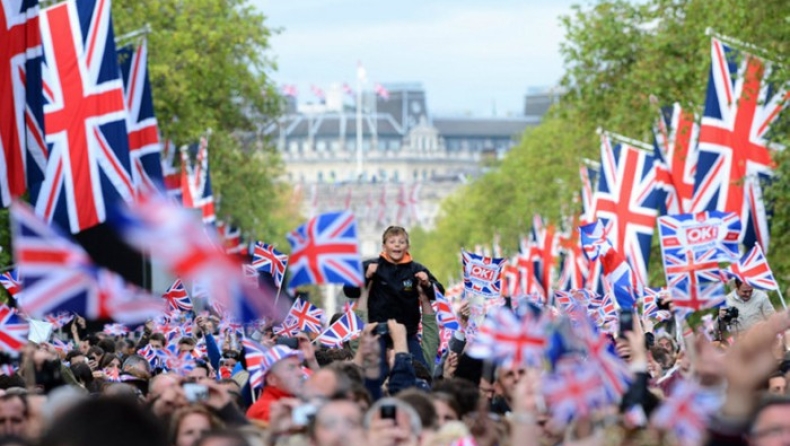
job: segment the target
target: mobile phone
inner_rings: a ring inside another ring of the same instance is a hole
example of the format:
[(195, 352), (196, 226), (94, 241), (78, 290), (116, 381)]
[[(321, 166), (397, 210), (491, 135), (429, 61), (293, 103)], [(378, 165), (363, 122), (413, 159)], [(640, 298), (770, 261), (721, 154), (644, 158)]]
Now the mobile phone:
[(193, 383), (188, 382), (183, 384), (183, 388), (187, 401), (191, 403), (205, 401), (208, 399), (209, 395), (208, 387), (204, 385)]
[(296, 407), (292, 411), (292, 421), (294, 425), (299, 426), (307, 426), (310, 420), (314, 417), (317, 410), (316, 406), (306, 403)]
[(629, 311), (622, 311), (619, 315), (619, 328), (620, 336), (623, 337), (625, 333), (629, 331), (633, 331), (633, 312)]
[(389, 419), (396, 420), (396, 406), (392, 404), (386, 404), (381, 406), (380, 411), (380, 415), (381, 419)]
[(389, 335), (389, 333), (388, 326), (386, 322), (381, 322), (379, 323), (378, 323), (375, 329), (375, 334), (383, 337)]
[(659, 296), (657, 300), (657, 308), (660, 310), (664, 310), (668, 311), (670, 310), (669, 303), (665, 302), (663, 296)]

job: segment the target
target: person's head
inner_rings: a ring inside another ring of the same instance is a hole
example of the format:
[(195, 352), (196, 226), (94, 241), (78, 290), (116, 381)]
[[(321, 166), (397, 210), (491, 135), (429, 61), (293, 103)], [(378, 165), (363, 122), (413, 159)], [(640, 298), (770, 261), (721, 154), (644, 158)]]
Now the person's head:
[(525, 375), (527, 369), (519, 367), (510, 367), (512, 368), (499, 367), (496, 371), (496, 384), (506, 401), (511, 402), (516, 386), (521, 378)]
[(70, 365), (70, 369), (75, 379), (80, 386), (87, 389), (93, 382), (93, 372), (89, 366), (89, 365), (83, 362), (79, 362)]
[(13, 393), (0, 396), (0, 436), (24, 436), (26, 432), (28, 417), (29, 416), (26, 395)]
[(301, 397), (306, 400), (310, 400), (314, 398), (330, 399), (333, 398), (349, 398), (351, 389), (351, 381), (343, 372), (334, 368), (328, 367), (314, 372), (304, 383), (302, 387)]
[(116, 341), (111, 337), (107, 337), (100, 340), (96, 345), (101, 348), (106, 354), (115, 354), (116, 350)]
[(339, 446), (364, 444), (363, 415), (359, 405), (351, 401), (345, 400), (330, 400), (319, 407), (308, 425), (308, 432), (312, 446)]
[(754, 446), (782, 446), (790, 444), (790, 397), (784, 396), (769, 395), (764, 397), (753, 412), (747, 436), (749, 445)]
[(671, 354), (668, 350), (659, 346), (655, 346), (650, 349), (649, 353), (649, 357), (655, 364), (657, 370), (653, 371), (657, 374), (653, 376), (661, 376), (663, 372), (671, 368), (674, 364), (674, 359)]
[(120, 358), (113, 354), (107, 354), (104, 355), (99, 363), (99, 369), (114, 368), (121, 369), (122, 363)]
[(407, 403), (416, 411), (419, 416), (423, 430), (435, 430), (437, 427), (438, 421), (437, 413), (432, 400), (425, 392), (415, 389), (407, 389), (397, 394), (396, 398)]
[(489, 383), (490, 389), (484, 392), (482, 388), (478, 389), (473, 383), (465, 379), (457, 378), (452, 378), (436, 381), (433, 386), (433, 392), (444, 393), (451, 395), (458, 403), (460, 411), (458, 416), (463, 417), (468, 414), (477, 410), (478, 403), (480, 398), (490, 395), (489, 400), (494, 397), (494, 385)]
[(79, 362), (85, 362), (86, 358), (85, 353), (80, 350), (71, 350), (66, 354), (65, 361), (72, 364)]
[(150, 364), (144, 357), (134, 354), (128, 357), (127, 357), (122, 366), (122, 371), (137, 377), (146, 379), (150, 376), (151, 370)]
[(136, 346), (135, 342), (130, 339), (124, 338), (116, 341), (116, 351), (122, 353), (120, 354), (124, 356), (128, 356), (134, 354)]
[(387, 397), (379, 400), (366, 412), (364, 419), (364, 425), (366, 429), (370, 428), (372, 422), (378, 420), (382, 419), (382, 407), (387, 406), (389, 407), (394, 406), (395, 414), (395, 424), (400, 427), (407, 427), (410, 440), (408, 443), (415, 443), (422, 433), (422, 427), (419, 415), (410, 405), (405, 402), (395, 398)]
[(185, 352), (190, 352), (194, 350), (196, 345), (195, 339), (191, 337), (181, 337), (177, 343), (179, 352), (187, 351)]
[(445, 423), (452, 421), (459, 421), (461, 414), (461, 407), (457, 400), (450, 394), (442, 392), (435, 392), (430, 395), (437, 415), (437, 424), (440, 429)]
[(94, 347), (90, 347), (86, 355), (90, 364), (92, 369), (98, 368), (100, 362), (105, 353), (101, 347), (95, 346)]
[(103, 398), (89, 399), (75, 405), (55, 419), (39, 444), (50, 446), (103, 446), (109, 444), (116, 446), (168, 446), (167, 436), (161, 424), (138, 404), (127, 399), (104, 397)]
[(187, 405), (187, 401), (181, 383), (180, 377), (172, 374), (160, 374), (150, 380), (149, 385), (147, 398), (151, 406), (152, 411), (157, 418), (162, 419), (168, 419), (177, 410)]
[(678, 351), (678, 347), (676, 341), (672, 336), (667, 333), (660, 333), (656, 338), (655, 345), (659, 346), (665, 349), (674, 354)]
[(154, 349), (164, 349), (167, 345), (167, 341), (165, 336), (161, 333), (157, 332), (152, 334), (149, 339), (149, 345)]
[(735, 291), (738, 297), (745, 302), (747, 302), (751, 299), (754, 289), (752, 286), (745, 282), (740, 281), (739, 279), (735, 279)]
[(303, 377), (304, 375), (301, 369), (301, 353), (284, 346), (277, 345), (271, 349), (275, 354), (281, 358), (277, 361), (267, 370), (264, 378), (266, 384), (279, 389), (291, 395), (299, 395), (304, 382)]
[(382, 248), (391, 261), (398, 262), (404, 257), (410, 246), (408, 233), (404, 228), (396, 226), (389, 226), (382, 235)]
[(769, 376), (767, 383), (767, 389), (768, 393), (775, 395), (785, 395), (787, 388), (787, 382), (785, 377), (781, 371), (777, 371)]
[(210, 367), (208, 363), (202, 360), (196, 360), (194, 368), (187, 373), (187, 377), (196, 379), (197, 380), (205, 379), (209, 378), (211, 374)]
[(171, 419), (169, 434), (170, 442), (173, 446), (191, 446), (206, 433), (210, 431), (219, 429), (224, 427), (221, 421), (204, 407), (200, 405), (191, 405), (178, 410), (173, 415)]

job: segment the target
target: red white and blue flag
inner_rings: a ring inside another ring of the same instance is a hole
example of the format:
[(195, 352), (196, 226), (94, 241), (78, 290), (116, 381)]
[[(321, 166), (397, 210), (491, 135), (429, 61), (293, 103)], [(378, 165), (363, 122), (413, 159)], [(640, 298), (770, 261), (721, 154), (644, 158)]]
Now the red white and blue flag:
[(181, 279), (176, 279), (172, 285), (168, 288), (162, 296), (167, 301), (169, 310), (186, 311), (193, 311), (193, 304)]
[(667, 310), (660, 310), (658, 306), (660, 297), (666, 294), (666, 289), (659, 289), (644, 287), (644, 295), (642, 299), (642, 315), (646, 318), (656, 319), (659, 321), (670, 319), (673, 315)]
[(286, 317), (286, 321), (290, 319), (293, 323), (284, 323), (285, 326), (296, 326), (299, 331), (304, 331), (316, 333), (320, 333), (323, 328), (324, 311), (305, 300), (297, 298), (292, 305)]
[(29, 324), (13, 309), (4, 304), (0, 305), (0, 351), (14, 354), (20, 351), (28, 343)]
[(264, 369), (264, 353), (268, 348), (246, 338), (242, 340), (242, 345), (244, 349), (245, 356), (245, 360), (249, 374), (249, 381), (251, 389), (257, 389), (262, 387), (264, 383), (265, 370)]
[(451, 304), (440, 291), (439, 288), (434, 285), (434, 291), (435, 299), (431, 304), (432, 307), (436, 314), (437, 323), (440, 329), (458, 330), (460, 327), (458, 321)]
[(762, 198), (762, 182), (772, 175), (774, 164), (771, 151), (781, 147), (769, 141), (769, 136), (772, 126), (790, 98), (787, 85), (773, 85), (769, 82), (771, 67), (764, 61), (750, 54), (739, 52), (714, 37), (711, 42), (712, 63), (704, 112), (700, 127), (699, 150), (692, 210), (715, 210), (735, 213), (740, 217), (744, 231), (742, 242), (748, 246), (758, 243), (766, 249), (769, 245), (769, 235), (768, 220)]
[[(182, 203), (185, 208), (200, 209), (202, 214), (203, 224), (212, 225), (216, 222), (215, 206), (209, 165), (208, 138), (203, 136), (198, 143), (181, 148), (182, 166)], [(194, 167), (190, 167), (190, 156), (196, 157)]]
[(472, 340), (467, 352), (469, 356), (481, 359), (488, 359), (504, 367), (518, 367), (522, 366), (537, 367), (542, 365), (544, 355), (547, 344), (547, 329), (545, 319), (531, 311), (525, 311), (520, 318), (507, 307), (496, 307), (487, 314), (476, 335)]
[(705, 252), (711, 249), (717, 249), (716, 258), (720, 261), (731, 261), (739, 259), (739, 242), (741, 231), (741, 221), (734, 212), (704, 211), (698, 213), (663, 216), (658, 219), (660, 241), (663, 250), (677, 250), (682, 251), (691, 250), (697, 253)]
[(707, 397), (698, 384), (686, 380), (682, 380), (674, 385), (669, 397), (665, 400), (651, 416), (650, 422), (652, 427), (672, 432), (677, 443), (681, 445), (699, 445), (705, 436), (706, 429), (710, 418), (719, 407), (714, 398)]
[(259, 272), (265, 272), (272, 276), (276, 287), (281, 288), (288, 263), (288, 255), (280, 252), (275, 249), (273, 245), (261, 242), (256, 242), (253, 251), (253, 259), (251, 265)]
[(14, 269), (4, 272), (0, 274), (0, 283), (8, 292), (11, 296), (18, 299), (22, 289), (22, 284), (19, 278), (18, 271), (15, 267)]
[(579, 230), (578, 231), (577, 227), (581, 217), (575, 217), (569, 231), (560, 234), (558, 243), (562, 257), (558, 289), (566, 290), (581, 289), (586, 286), (590, 270), (590, 264), (583, 252)]
[(573, 418), (588, 416), (594, 409), (603, 405), (606, 401), (602, 386), (601, 378), (595, 369), (574, 358), (567, 358), (558, 362), (554, 371), (545, 376), (542, 382), (541, 390), (552, 413), (552, 417), (559, 426), (566, 426)]
[(330, 347), (335, 347), (340, 346), (344, 342), (352, 339), (361, 332), (364, 327), (364, 323), (354, 312), (346, 312), (325, 331), (315, 339), (323, 345)]
[[(533, 223), (531, 233), (531, 239), (535, 248), (533, 252), (535, 264), (535, 275), (542, 289), (547, 293), (555, 286), (556, 265), (559, 259), (559, 250), (558, 237), (554, 226), (545, 224), (542, 217), (536, 214), (533, 217)], [(545, 293), (543, 297), (548, 297)]]
[(614, 143), (607, 135), (603, 133), (601, 149), (601, 167), (598, 188), (594, 196), (594, 218), (602, 219), (605, 225), (609, 226), (608, 234), (614, 249), (621, 253), (633, 270), (640, 283), (647, 283), (647, 263), (650, 251), (652, 237), (658, 213), (657, 208), (663, 198), (662, 193), (656, 187), (655, 157), (650, 153), (627, 144), (619, 142)]
[(136, 49), (131, 44), (119, 49), (120, 67), (124, 83), (124, 100), (127, 110), (127, 125), (132, 177), (138, 194), (148, 194), (162, 190), (163, 176), (161, 158), (161, 149), (158, 126), (154, 111), (150, 80), (148, 74), (148, 56), (147, 43), (144, 38), (142, 42)]
[(580, 179), (582, 184), (581, 197), (582, 211), (580, 221), (581, 224), (587, 224), (595, 221), (594, 210), (594, 195), (597, 188), (597, 177), (600, 166), (596, 163), (594, 168), (590, 166), (587, 163), (580, 166)]
[(292, 289), (304, 285), (333, 283), (361, 287), (364, 282), (355, 217), (348, 211), (319, 214), (287, 235), (291, 248), (290, 265), (292, 275), (288, 286)]
[(681, 108), (680, 104), (676, 103), (672, 106), (661, 110), (661, 115), (654, 127), (654, 134), (656, 162), (656, 176), (657, 186), (667, 192), (662, 214), (680, 214), (692, 212), (692, 206), (694, 191), (694, 182), (696, 171), (699, 130), (694, 114)]
[(85, 251), (36, 216), (28, 206), (16, 201), (11, 207), (11, 219), (14, 238), (14, 253), (25, 291), (18, 304), (29, 316), (41, 318), (48, 314), (62, 311), (73, 312), (92, 320), (107, 318), (126, 323), (138, 323), (162, 313), (164, 309), (161, 299), (146, 295), (140, 290), (127, 285), (120, 276), (108, 270), (95, 266)]
[(42, 62), (42, 50), (39, 23), (39, 6), (37, 0), (5, 0), (0, 3), (0, 53), (0, 89), (4, 96), (0, 104), (0, 116), (4, 117), (0, 123), (0, 208), (9, 206), (13, 197), (20, 197), (27, 189), (36, 194), (42, 180), (48, 152), (44, 137), (44, 128), (41, 66)]
[(506, 262), (505, 258), (493, 258), (468, 252), (464, 250), (462, 252), (462, 258), (464, 270), (464, 286), (467, 291), (489, 298), (499, 297), (501, 293), (501, 277), (503, 268)]
[(759, 244), (754, 244), (756, 245), (736, 263), (731, 264), (728, 270), (729, 275), (733, 276), (755, 288), (769, 290), (778, 290), (779, 288), (766, 258), (763, 253)]
[(44, 10), (40, 17), (44, 59), (43, 71), (44, 111), (47, 144), (51, 147), (47, 164), (45, 179), (38, 194), (31, 193), (31, 201), (36, 204), (36, 213), (49, 222), (55, 221), (62, 227), (76, 233), (105, 221), (108, 212), (119, 200), (130, 201), (134, 198), (135, 187), (131, 174), (124, 94), (115, 46), (109, 0), (81, 0), (61, 3)]

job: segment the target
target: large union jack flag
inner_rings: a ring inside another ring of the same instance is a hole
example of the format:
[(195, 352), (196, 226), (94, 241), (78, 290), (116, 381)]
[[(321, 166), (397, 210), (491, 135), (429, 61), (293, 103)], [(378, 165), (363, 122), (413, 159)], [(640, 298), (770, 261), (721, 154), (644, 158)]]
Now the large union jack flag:
[(15, 201), (11, 208), (11, 219), (14, 238), (14, 252), (25, 291), (18, 305), (33, 317), (42, 318), (47, 314), (61, 311), (74, 312), (92, 320), (110, 318), (122, 323), (137, 323), (161, 314), (164, 309), (163, 300), (146, 295), (140, 290), (128, 287), (120, 276), (108, 270), (96, 267), (83, 249), (60, 234), (57, 230), (40, 219), (24, 204)]
[(4, 99), (0, 103), (0, 151), (0, 206), (5, 207), (9, 206), (13, 197), (21, 196), (27, 187), (34, 191), (40, 187), (47, 158), (47, 147), (44, 140), (42, 98), (41, 93), (42, 83), (41, 70), (42, 52), (39, 25), (39, 6), (37, 0), (3, 0), (0, 4), (0, 87)]
[(694, 179), (696, 171), (697, 155), (697, 143), (699, 135), (699, 127), (693, 113), (682, 109), (681, 105), (676, 103), (670, 108), (661, 109), (661, 114), (654, 127), (654, 132), (657, 186), (666, 192), (666, 198), (663, 208), (665, 214), (679, 214), (691, 212), (691, 208), (694, 192)]
[(739, 242), (741, 231), (741, 221), (735, 213), (728, 213), (717, 211), (706, 211), (698, 213), (663, 216), (658, 219), (660, 242), (664, 250), (690, 250), (698, 252), (704, 252), (712, 248), (717, 250), (717, 259), (721, 261), (731, 261), (739, 258)]
[(740, 216), (744, 228), (743, 241), (748, 246), (758, 242), (767, 249), (769, 242), (768, 220), (761, 196), (762, 190), (761, 181), (766, 180), (772, 173), (774, 165), (770, 151), (780, 147), (768, 141), (771, 127), (785, 106), (790, 94), (786, 84), (778, 87), (768, 82), (770, 66), (756, 56), (737, 51), (714, 37), (711, 43), (712, 62), (704, 113), (701, 123), (699, 142), (699, 158), (695, 180), (693, 210), (716, 210), (735, 213)]
[(610, 227), (608, 234), (614, 248), (623, 255), (633, 270), (639, 282), (647, 284), (647, 265), (653, 232), (658, 214), (657, 208), (662, 194), (656, 188), (655, 157), (645, 151), (624, 143), (613, 143), (607, 135), (603, 133), (602, 138), (601, 154), (602, 158), (598, 189), (595, 194), (594, 203), (594, 217), (601, 219)]
[(12, 353), (18, 352), (27, 344), (27, 340), (29, 329), (29, 324), (17, 314), (15, 310), (4, 304), (0, 306), (0, 351)]
[(130, 172), (130, 163), (123, 88), (114, 41), (109, 0), (80, 0), (61, 3), (44, 10), (41, 16), (41, 25), (45, 64), (43, 70), (44, 86), (46, 139), (51, 148), (46, 170), (46, 176), (39, 194), (30, 196), (36, 204), (36, 212), (48, 221), (55, 221), (75, 233), (103, 222), (110, 207), (120, 199), (128, 201), (134, 197), (134, 185)]
[(138, 193), (151, 193), (162, 189), (163, 178), (161, 158), (161, 147), (159, 139), (158, 125), (154, 113), (151, 86), (148, 74), (148, 58), (147, 41), (144, 39), (136, 49), (130, 45), (124, 47), (119, 50), (120, 66), (124, 83), (124, 100), (127, 110), (127, 125), (132, 177)]
[(560, 271), (559, 288), (563, 290), (581, 289), (585, 287), (590, 270), (590, 265), (588, 260), (583, 253), (580, 234), (577, 227), (581, 217), (576, 216), (573, 220), (569, 230), (560, 234), (558, 244), (561, 252), (563, 253)]
[(544, 291), (544, 298), (548, 296), (549, 291), (555, 286), (554, 282), (556, 273), (556, 266), (559, 259), (559, 249), (558, 238), (555, 227), (549, 224), (545, 224), (541, 215), (534, 214), (531, 235), (532, 240), (536, 249), (534, 253), (535, 257), (536, 272), (536, 276), (540, 285)]
[(466, 290), (488, 297), (496, 297), (500, 296), (501, 290), (501, 280), (502, 270), (506, 262), (505, 258), (493, 258), (468, 252), (464, 250), (462, 253), (462, 257), (464, 269), (464, 283)]
[[(181, 148), (181, 165), (182, 173), (181, 182), (183, 207), (188, 208), (200, 209), (203, 217), (203, 222), (208, 225), (213, 225), (216, 221), (212, 184), (209, 168), (208, 137), (200, 137), (199, 143), (189, 145)], [(194, 167), (191, 166), (190, 155), (195, 157)]]
[(651, 425), (656, 428), (673, 432), (677, 444), (684, 445), (698, 445), (704, 437), (706, 427), (711, 416), (718, 410), (719, 406), (715, 398), (708, 397), (697, 384), (687, 380), (683, 380), (674, 385), (670, 395), (651, 416)]
[(779, 288), (769, 265), (765, 257), (759, 244), (754, 244), (756, 245), (736, 263), (731, 264), (729, 268), (729, 274), (755, 288), (770, 290), (778, 290)]
[(689, 249), (685, 250), (665, 250), (663, 256), (667, 285), (675, 304), (680, 307), (686, 307), (696, 310), (713, 306), (719, 303), (718, 299), (723, 295), (723, 286), (719, 270), (716, 249), (713, 248), (703, 252), (696, 252)]
[(0, 275), (0, 283), (8, 292), (12, 297), (18, 298), (19, 294), (22, 290), (22, 284), (19, 278), (18, 271), (15, 267), (14, 269), (4, 272)]
[(292, 289), (302, 285), (335, 283), (353, 286), (363, 286), (364, 278), (359, 251), (356, 222), (352, 213), (345, 211), (319, 214), (287, 235), (291, 248), (290, 264), (292, 273), (289, 286)]
[(275, 284), (279, 289), (282, 285), (288, 262), (288, 255), (282, 253), (276, 250), (272, 245), (261, 242), (256, 242), (253, 249), (253, 259), (251, 264), (258, 272), (265, 272), (271, 275), (274, 279)]

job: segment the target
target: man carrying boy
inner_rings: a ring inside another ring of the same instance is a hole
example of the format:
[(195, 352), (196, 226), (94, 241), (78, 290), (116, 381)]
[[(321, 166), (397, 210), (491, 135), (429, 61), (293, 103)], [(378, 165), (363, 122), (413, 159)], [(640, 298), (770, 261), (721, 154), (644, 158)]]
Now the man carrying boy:
[[(414, 358), (424, 362), (423, 354), (417, 334), (421, 318), (419, 296), (421, 291), (434, 301), (434, 284), (443, 294), (444, 288), (424, 266), (414, 261), (408, 251), (409, 245), (408, 233), (403, 227), (389, 226), (382, 235), (382, 252), (378, 258), (363, 262), (366, 279), (366, 286), (369, 285), (368, 308), (368, 322), (386, 323), (390, 318), (406, 326), (409, 350)], [(362, 292), (358, 287), (344, 287), (344, 294), (350, 298), (359, 298)]]

